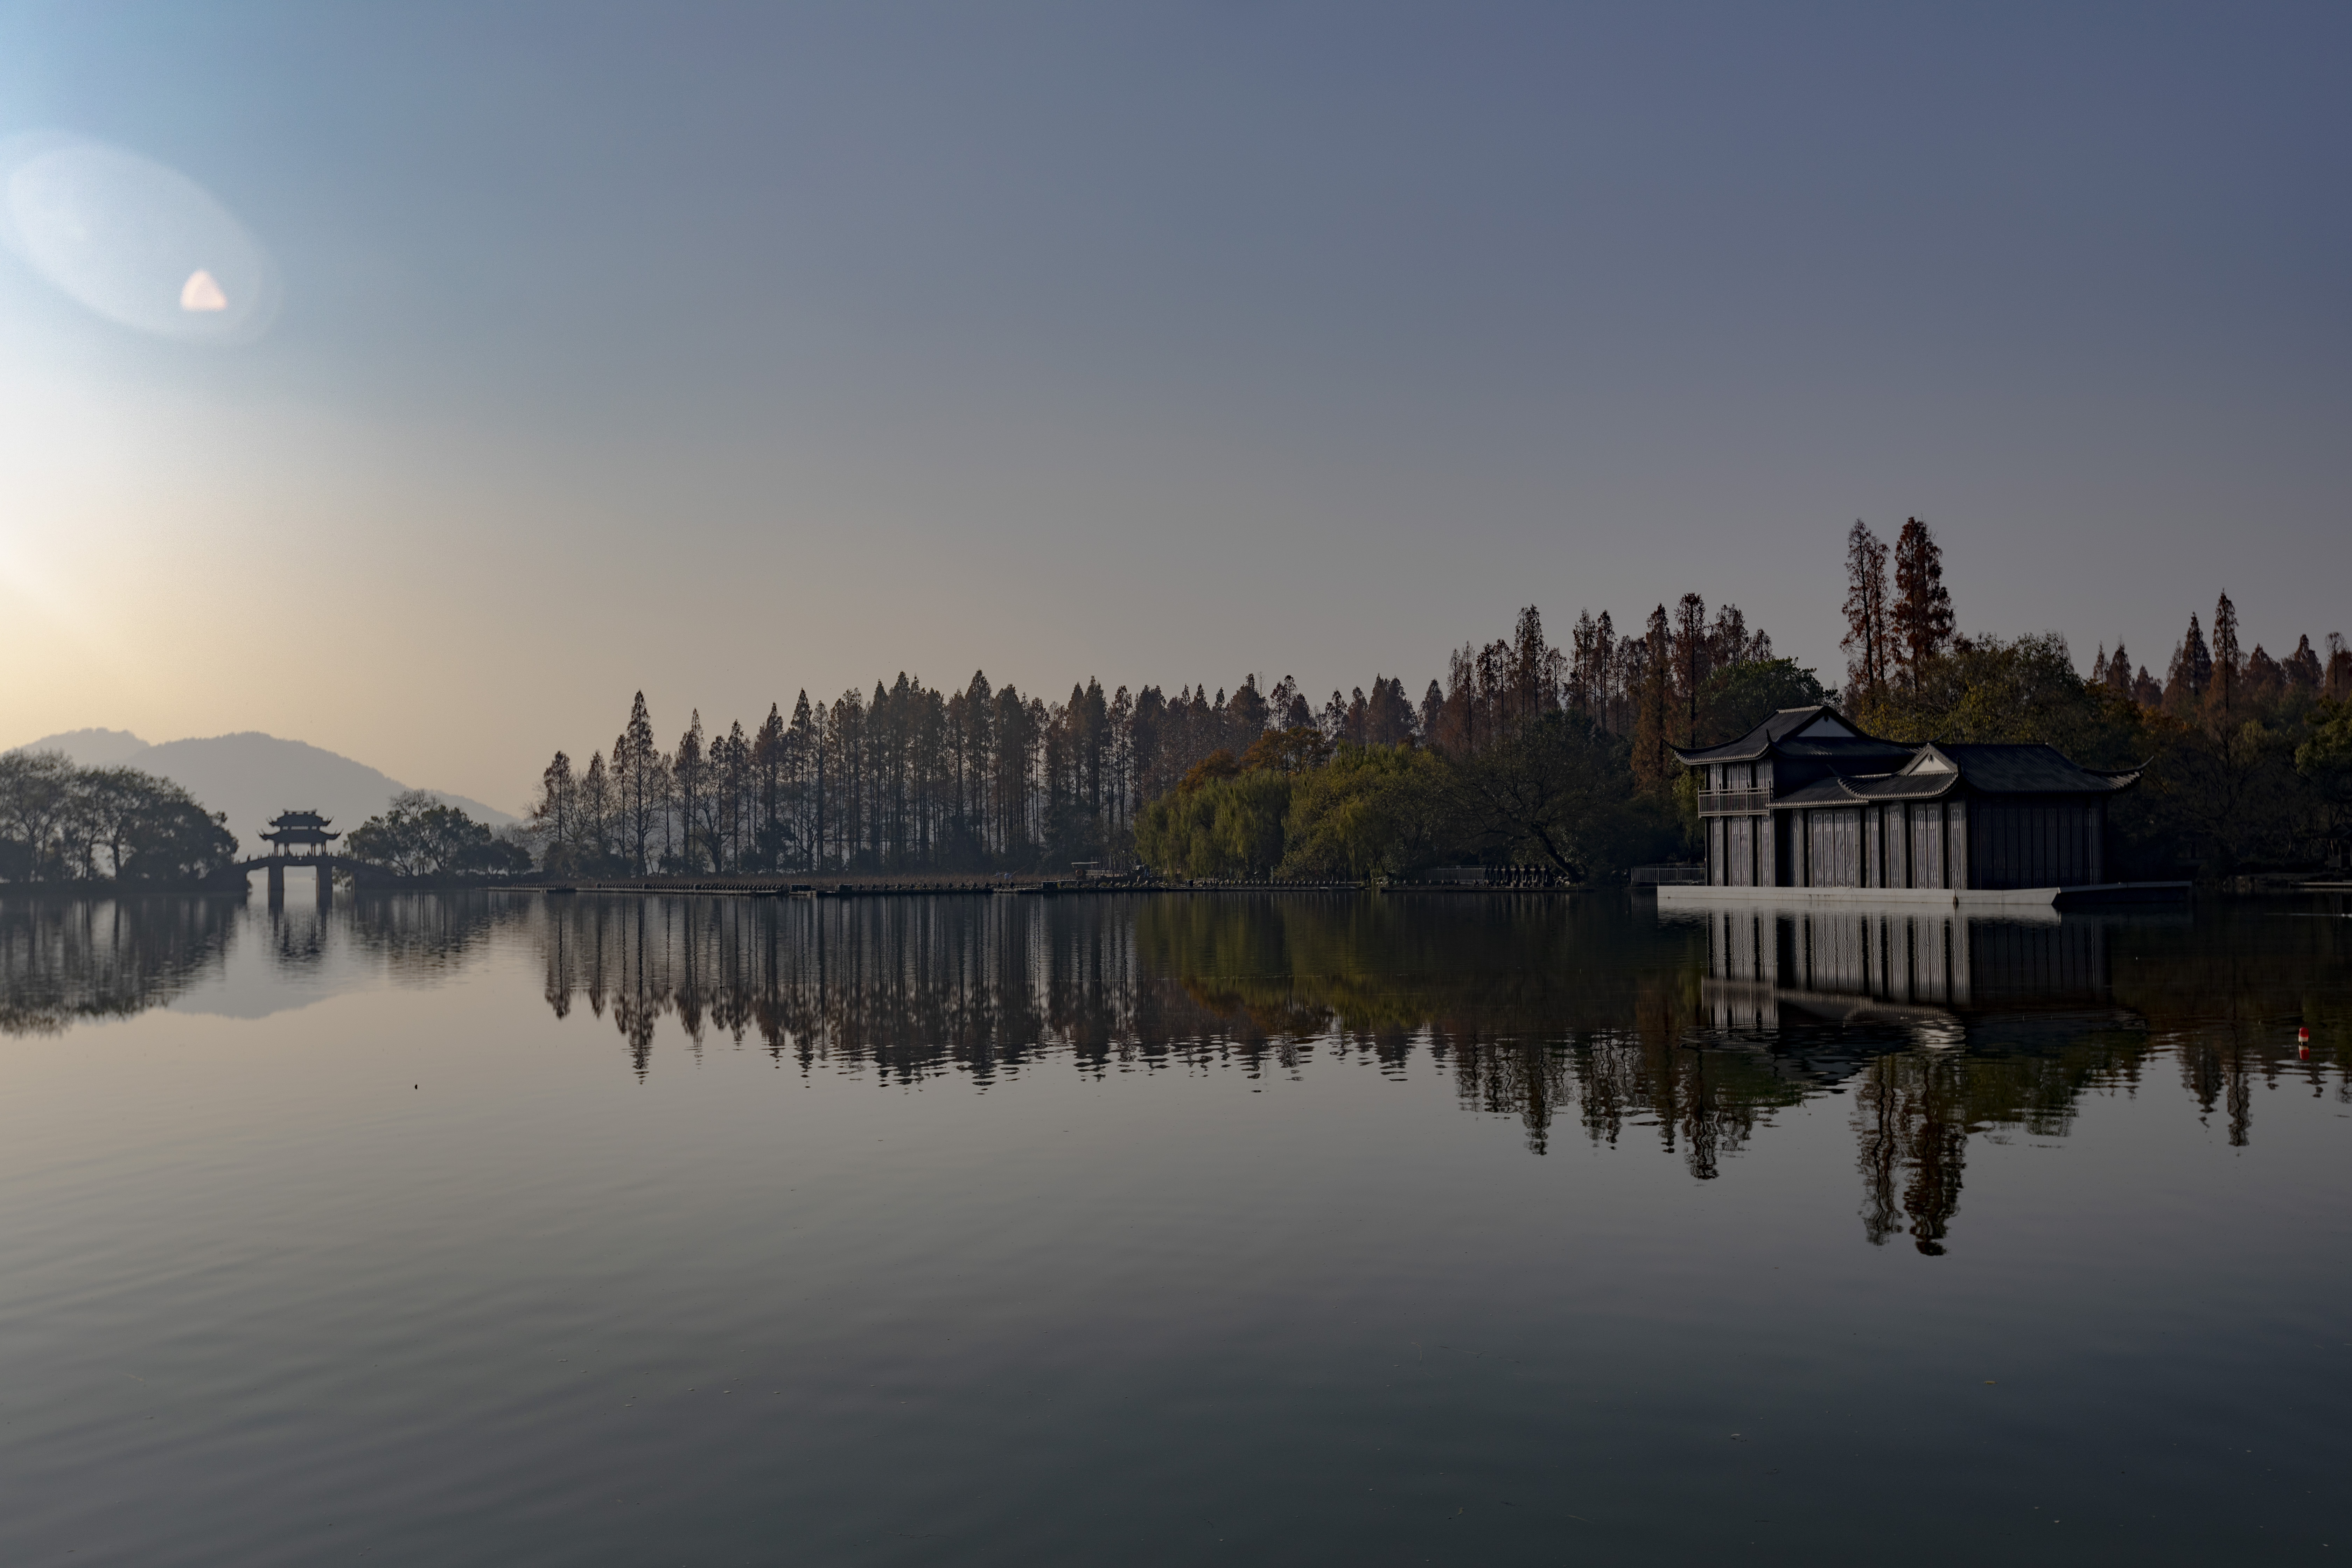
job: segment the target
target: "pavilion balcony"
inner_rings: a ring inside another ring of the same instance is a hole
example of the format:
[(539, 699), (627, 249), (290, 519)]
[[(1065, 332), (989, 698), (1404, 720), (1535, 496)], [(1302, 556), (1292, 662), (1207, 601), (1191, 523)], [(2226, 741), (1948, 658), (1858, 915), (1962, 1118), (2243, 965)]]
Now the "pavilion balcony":
[(1697, 808), (1701, 816), (1737, 815), (1760, 813), (1769, 810), (1773, 795), (1769, 786), (1753, 788), (1698, 791)]

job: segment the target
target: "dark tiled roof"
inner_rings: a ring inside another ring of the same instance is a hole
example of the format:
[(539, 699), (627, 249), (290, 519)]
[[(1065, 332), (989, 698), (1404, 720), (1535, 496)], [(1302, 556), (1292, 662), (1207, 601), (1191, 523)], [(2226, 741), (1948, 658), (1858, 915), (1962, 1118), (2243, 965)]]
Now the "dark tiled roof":
[(1935, 747), (1959, 768), (1961, 775), (1972, 788), (1988, 793), (2012, 794), (2111, 793), (2129, 786), (2138, 776), (2137, 772), (2113, 773), (2081, 768), (2048, 744), (1954, 744)]
[(1780, 755), (1794, 758), (1816, 758), (1857, 762), (1898, 762), (1906, 760), (1914, 753), (1915, 748), (1898, 743), (1858, 737), (1853, 738), (1799, 739), (1781, 742), (1775, 748)]
[(1983, 794), (2098, 795), (2127, 789), (2139, 776), (2137, 772), (2110, 773), (2081, 768), (2048, 744), (1950, 744), (1902, 749), (1906, 754), (1934, 752), (1954, 764), (1952, 769), (1826, 777), (1774, 798), (1775, 808), (1939, 798), (1962, 782)]
[(1851, 730), (1851, 722), (1825, 705), (1780, 710), (1741, 739), (1707, 748), (1675, 748), (1677, 756), (1686, 764), (1754, 760), (1775, 749), (1782, 755), (1830, 758), (1907, 757), (1913, 749), (1863, 735), (1790, 738), (1824, 715)]
[[(1932, 799), (1948, 793), (1955, 782), (1964, 780), (1972, 789), (1988, 794), (2105, 794), (2129, 787), (2139, 777), (2137, 772), (2110, 773), (2081, 768), (2047, 744), (1989, 744), (1915, 745), (1885, 741), (1861, 733), (1826, 705), (1780, 710), (1739, 740), (1707, 748), (1675, 749), (1685, 764), (1755, 761), (1768, 755), (1825, 763), (1842, 776), (1820, 780), (1778, 798), (1775, 805), (1809, 805), (1865, 800)], [(1958, 771), (1902, 772), (1914, 759), (1932, 751)], [(1813, 736), (1800, 734), (1824, 716), (1853, 733)]]
[(1944, 795), (1958, 782), (1959, 774), (1940, 773), (1916, 775), (1886, 774), (1824, 778), (1772, 799), (1774, 807), (1838, 805), (1892, 800), (1933, 799)]

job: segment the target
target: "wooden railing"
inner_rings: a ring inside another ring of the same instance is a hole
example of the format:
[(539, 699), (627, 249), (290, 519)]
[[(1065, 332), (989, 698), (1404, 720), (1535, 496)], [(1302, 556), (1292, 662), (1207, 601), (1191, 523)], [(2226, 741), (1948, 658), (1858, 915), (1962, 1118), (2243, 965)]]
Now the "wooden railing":
[(1712, 791), (1701, 790), (1697, 795), (1698, 810), (1701, 815), (1744, 814), (1769, 810), (1772, 797), (1772, 790), (1768, 786), (1755, 788)]

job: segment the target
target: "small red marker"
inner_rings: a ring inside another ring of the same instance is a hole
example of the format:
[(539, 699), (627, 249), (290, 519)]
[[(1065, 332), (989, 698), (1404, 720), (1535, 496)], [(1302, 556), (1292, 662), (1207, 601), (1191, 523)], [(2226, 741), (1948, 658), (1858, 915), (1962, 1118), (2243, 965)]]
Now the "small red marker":
[(2299, 1058), (2306, 1061), (2310, 1059), (2309, 1038), (2309, 1030), (2307, 1026), (2299, 1026), (2297, 1035)]

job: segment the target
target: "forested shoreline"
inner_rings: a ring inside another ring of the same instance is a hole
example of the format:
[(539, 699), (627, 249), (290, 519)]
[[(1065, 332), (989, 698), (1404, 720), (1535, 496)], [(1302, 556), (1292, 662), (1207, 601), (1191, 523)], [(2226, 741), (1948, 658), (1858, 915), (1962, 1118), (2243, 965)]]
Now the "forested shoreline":
[(617, 738), (582, 766), (559, 752), (546, 769), (530, 825), (543, 868), (565, 875), (1030, 872), (1097, 863), (1187, 877), (1390, 876), (1451, 860), (1524, 866), (1569, 882), (1607, 881), (1634, 864), (1696, 853), (1696, 794), (1672, 748), (1734, 739), (1778, 709), (1831, 700), (1872, 731), (1905, 741), (2048, 741), (2086, 765), (2148, 770), (2116, 815), (2119, 864), (2151, 876), (2339, 860), (2352, 823), (2352, 653), (2331, 633), (2324, 658), (2305, 636), (2286, 658), (2239, 648), (2235, 607), (2221, 595), (2210, 642), (2195, 616), (2160, 682), (2118, 645), (2080, 675), (2063, 635), (1974, 638), (1958, 630), (1933, 531), (1914, 517), (1889, 547), (1861, 521), (1847, 535), (1846, 680), (1833, 690), (1788, 659), (1731, 605), (1713, 612), (1696, 592), (1654, 607), (1633, 633), (1586, 612), (1557, 647), (1531, 605), (1507, 637), (1461, 647), (1416, 700), (1399, 676), (1314, 704), (1293, 679), (1106, 692), (1091, 679), (1054, 702), (974, 677), (949, 691), (908, 675), (825, 701), (777, 702), (756, 727), (707, 728), (698, 709), (673, 747), (663, 748), (641, 692)]
[[(2341, 865), (2352, 833), (2352, 650), (2336, 632), (2280, 658), (2242, 641), (2235, 604), (2221, 594), (2209, 623), (2193, 614), (2159, 680), (2122, 645), (2100, 646), (2086, 678), (2062, 634), (1974, 638), (1958, 628), (1933, 531), (1914, 517), (1889, 545), (1859, 521), (1846, 535), (1845, 680), (1834, 690), (1775, 650), (1734, 605), (1711, 611), (1696, 592), (1655, 606), (1633, 632), (1585, 612), (1558, 647), (1530, 605), (1506, 637), (1462, 645), (1416, 697), (1401, 676), (1313, 702), (1294, 679), (1112, 690), (1090, 678), (1056, 702), (974, 676), (950, 691), (908, 675), (819, 702), (803, 691), (754, 725), (707, 726), (698, 709), (667, 748), (640, 692), (616, 738), (579, 766), (562, 751), (547, 764), (525, 828), (495, 834), (435, 797), (412, 793), (350, 833), (346, 852), (400, 878), (562, 876), (1031, 873), (1091, 866), (1192, 878), (1363, 878), (1408, 874), (1443, 862), (1515, 866), (1568, 883), (1609, 882), (1641, 862), (1692, 858), (1699, 843), (1695, 785), (1673, 749), (1735, 739), (1778, 709), (1832, 701), (1867, 731), (1903, 742), (2047, 742), (2089, 767), (2146, 770), (2112, 809), (2111, 862), (2130, 876), (2220, 876), (2244, 869)], [(126, 768), (80, 769), (57, 753), (0, 755), (0, 881), (189, 885), (235, 862), (236, 841), (175, 784)]]
[[(1461, 647), (1415, 701), (1402, 678), (1385, 676), (1315, 706), (1293, 679), (1245, 675), (1230, 691), (1192, 685), (1105, 692), (1098, 679), (1074, 685), (1066, 700), (1051, 703), (976, 675), (961, 690), (943, 691), (908, 676), (823, 703), (800, 693), (788, 718), (778, 702), (754, 731), (707, 729), (698, 710), (673, 748), (661, 747), (641, 692), (617, 738), (579, 767), (562, 752), (546, 768), (530, 822), (546, 868), (580, 874), (1023, 871), (1143, 862), (1189, 875), (1269, 873), (1283, 858), (1223, 834), (1171, 860), (1155, 804), (1247, 795), (1258, 804), (1246, 833), (1262, 840), (1293, 785), (1353, 769), (1357, 784), (1386, 770), (1412, 781), (1438, 759), (1486, 759), (1496, 809), (1482, 831), (1493, 854), (1515, 853), (1524, 835), (1507, 829), (1511, 789), (1538, 785), (1531, 832), (1589, 831), (1570, 814), (1603, 818), (1612, 844), (1668, 850), (1675, 838), (1673, 813), (1633, 789), (1636, 753), (1661, 758), (1674, 721), (1658, 699), (1680, 689), (1659, 673), (1680, 651), (1706, 713), (1819, 699), (1820, 689), (1728, 605), (1709, 617), (1697, 595), (1685, 596), (1680, 631), (1661, 606), (1640, 637), (1618, 635), (1608, 615), (1581, 616), (1565, 650), (1549, 644), (1537, 609), (1523, 611), (1511, 637)], [(1362, 814), (1343, 812), (1326, 826), (1329, 843), (1360, 839), (1339, 825)]]
[(1911, 519), (1890, 547), (1859, 521), (1849, 534), (1849, 671), (1834, 692), (1787, 659), (1730, 604), (1712, 613), (1696, 592), (1651, 610), (1635, 633), (1586, 613), (1557, 647), (1530, 605), (1507, 637), (1461, 647), (1419, 695), (1392, 674), (1314, 704), (1293, 679), (1246, 675), (1229, 691), (1076, 684), (1055, 703), (979, 676), (949, 692), (908, 676), (824, 703), (803, 692), (752, 728), (705, 726), (698, 709), (666, 751), (641, 693), (610, 749), (548, 763), (530, 820), (542, 866), (570, 875), (979, 872), (1136, 864), (1178, 877), (1370, 877), (1457, 860), (1530, 867), (1568, 882), (1612, 879), (1635, 862), (1687, 857), (1696, 845), (1694, 790), (1672, 748), (1734, 739), (1778, 709), (1833, 700), (1867, 729), (1906, 741), (2047, 741), (2093, 766), (2149, 766), (2147, 782), (2119, 816), (2125, 863), (2169, 869), (2325, 860), (2344, 844), (2352, 656), (2335, 637), (2323, 661), (2305, 637), (2287, 659), (2238, 649), (2235, 612), (2223, 596), (2210, 645), (2194, 617), (2163, 683), (2105, 646), (2083, 678), (2060, 634), (2005, 640), (1959, 633), (1932, 529)]

